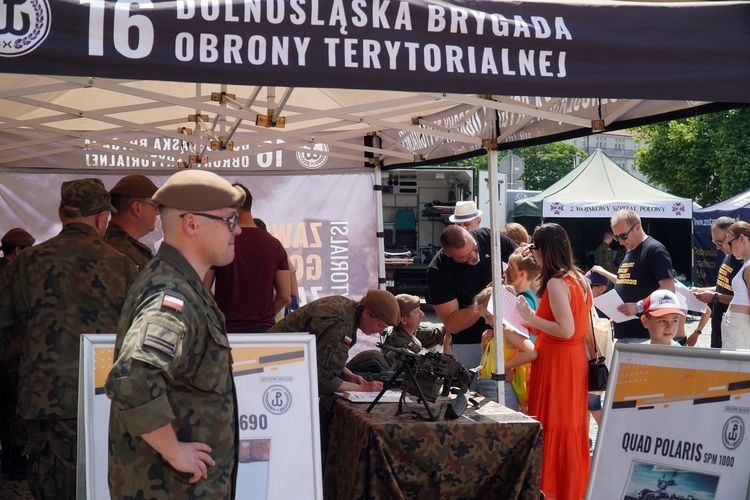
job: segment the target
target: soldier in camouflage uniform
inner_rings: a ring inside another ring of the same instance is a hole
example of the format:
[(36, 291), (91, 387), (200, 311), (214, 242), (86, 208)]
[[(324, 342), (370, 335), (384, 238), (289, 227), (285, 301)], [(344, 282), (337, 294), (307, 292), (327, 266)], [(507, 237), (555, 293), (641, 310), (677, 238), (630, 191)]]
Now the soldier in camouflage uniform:
[(117, 213), (112, 215), (104, 239), (109, 244), (132, 260), (138, 272), (142, 271), (153, 256), (150, 248), (138, 240), (155, 229), (156, 219), (159, 213), (158, 205), (151, 200), (157, 188), (149, 178), (143, 175), (135, 174), (122, 178), (110, 191), (113, 206), (117, 209)]
[[(59, 214), (63, 227), (58, 235), (21, 253), (2, 276), (0, 286), (0, 356), (12, 356), (20, 350), (18, 414), (24, 419), (29, 435), (29, 441), (24, 451), (29, 457), (28, 481), (31, 492), (38, 499), (73, 499), (76, 495), (77, 424), (80, 336), (84, 333), (114, 333), (134, 271), (129, 260), (104, 242), (103, 237), (111, 209), (110, 196), (99, 179), (89, 178), (62, 183)], [(23, 334), (22, 348), (12, 341), (19, 327)]]
[(319, 396), (326, 396), (335, 392), (354, 391), (381, 391), (382, 382), (369, 382), (345, 367), (349, 350), (356, 342), (358, 328), (368, 335), (380, 334), (389, 325), (397, 325), (399, 321), (399, 309), (398, 304), (392, 294), (384, 290), (370, 290), (359, 302), (342, 296), (330, 296), (313, 301), (290, 314), (268, 330), (268, 333), (289, 332), (307, 332), (316, 336), (316, 346), (318, 369), (318, 382)]
[(228, 265), (234, 258), (234, 237), (241, 232), (235, 207), (242, 203), (245, 195), (215, 173), (198, 170), (184, 170), (173, 175), (152, 197), (159, 204), (165, 240), (155, 257), (138, 277), (127, 299), (118, 329), (114, 365), (106, 381), (106, 393), (112, 401), (109, 429), (109, 487), (113, 499), (162, 499), (185, 498), (226, 499), (235, 497), (239, 445), (237, 402), (232, 369), (232, 359), (223, 316), (201, 279), (210, 267)]
[[(17, 416), (18, 378), (19, 359), (0, 361), (0, 441), (2, 445), (2, 473), (8, 473), (10, 480), (26, 480), (27, 461), (22, 451), (28, 439), (23, 421)], [(22, 250), (33, 245), (36, 240), (27, 231), (21, 228), (13, 228), (6, 233), (0, 241), (0, 249), (4, 253), (0, 261), (0, 273), (4, 270), (10, 262), (20, 254)], [(20, 344), (20, 336), (17, 342)]]
[(21, 228), (13, 228), (4, 235), (0, 241), (0, 249), (3, 253), (3, 257), (0, 258), (0, 272), (6, 268), (12, 259), (19, 255), (22, 250), (33, 245), (36, 240), (27, 231)]

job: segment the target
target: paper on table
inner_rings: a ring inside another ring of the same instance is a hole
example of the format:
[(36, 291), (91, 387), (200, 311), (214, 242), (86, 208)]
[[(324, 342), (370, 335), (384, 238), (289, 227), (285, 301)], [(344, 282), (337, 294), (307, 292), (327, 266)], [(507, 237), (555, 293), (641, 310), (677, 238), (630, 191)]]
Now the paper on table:
[(594, 299), (594, 304), (600, 311), (606, 315), (616, 323), (621, 323), (627, 321), (638, 319), (638, 316), (627, 316), (621, 313), (617, 309), (617, 307), (625, 303), (620, 297), (614, 289)]
[[(379, 391), (375, 392), (362, 392), (349, 391), (341, 393), (339, 392), (336, 393), (352, 402), (365, 403), (373, 402), (380, 393)], [(393, 389), (389, 389), (384, 393), (379, 402), (389, 403), (398, 402), (402, 393)], [(406, 395), (405, 402), (409, 403), (412, 400)]]
[(675, 280), (675, 289), (677, 297), (680, 302), (680, 306), (689, 311), (696, 311), (701, 313), (705, 312), (707, 305), (696, 298), (693, 292), (690, 291), (687, 287), (677, 280)]

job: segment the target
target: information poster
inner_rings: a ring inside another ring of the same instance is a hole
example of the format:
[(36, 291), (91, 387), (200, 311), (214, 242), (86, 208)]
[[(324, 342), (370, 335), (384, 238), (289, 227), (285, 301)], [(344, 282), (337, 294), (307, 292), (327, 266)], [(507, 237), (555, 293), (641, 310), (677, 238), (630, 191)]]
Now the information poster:
[(615, 353), (586, 498), (595, 499), (649, 500), (678, 498), (699, 500), (746, 499), (750, 480), (750, 389), (750, 351), (721, 351), (716, 349), (616, 344)]
[[(304, 334), (229, 334), (234, 362), (233, 369), (237, 389), (240, 439), (237, 499), (252, 500), (299, 498), (322, 499), (322, 469), (320, 450), (315, 336)], [(78, 498), (108, 499), (107, 468), (108, 454), (107, 449), (110, 402), (104, 391), (104, 384), (113, 362), (115, 335), (83, 335), (82, 339), (81, 368), (79, 399)], [(290, 470), (294, 470), (294, 481), (288, 481)]]

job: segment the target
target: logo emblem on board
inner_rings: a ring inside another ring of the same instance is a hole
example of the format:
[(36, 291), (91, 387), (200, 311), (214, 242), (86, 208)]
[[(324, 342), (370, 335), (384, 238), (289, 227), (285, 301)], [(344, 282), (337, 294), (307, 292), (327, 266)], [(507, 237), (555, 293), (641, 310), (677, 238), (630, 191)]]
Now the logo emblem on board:
[(19, 0), (9, 1), (0, 2), (0, 57), (15, 57), (24, 55), (36, 49), (47, 37), (51, 23), (51, 11), (47, 0)]
[(263, 395), (263, 403), (267, 411), (274, 414), (281, 414), (286, 412), (290, 408), (292, 401), (291, 393), (284, 386), (278, 385), (273, 385), (266, 389)]
[(730, 450), (736, 449), (742, 442), (744, 435), (744, 422), (739, 416), (731, 416), (724, 425), (722, 433), (722, 440), (725, 447)]
[(296, 154), (298, 162), (305, 168), (310, 169), (318, 169), (326, 163), (329, 155), (321, 153), (328, 153), (329, 149), (328, 145), (323, 143), (317, 143), (311, 146), (304, 146), (305, 151), (298, 151)]

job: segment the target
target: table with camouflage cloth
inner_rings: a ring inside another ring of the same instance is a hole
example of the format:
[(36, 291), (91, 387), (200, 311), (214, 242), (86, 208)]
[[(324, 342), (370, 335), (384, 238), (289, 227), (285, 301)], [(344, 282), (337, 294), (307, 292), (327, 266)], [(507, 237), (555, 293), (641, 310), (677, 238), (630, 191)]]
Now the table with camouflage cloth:
[[(488, 400), (482, 401), (480, 410), (467, 409), (459, 419), (431, 422), (415, 419), (409, 412), (396, 416), (397, 403), (380, 403), (368, 414), (368, 404), (351, 402), (336, 396), (321, 399), (321, 420), (325, 426), (322, 439), (327, 440), (324, 468), (324, 493), (326, 499), (389, 498), (459, 499), (466, 498), (539, 499), (540, 493), (542, 450), (542, 430), (541, 423)], [(420, 403), (408, 403), (409, 410), (415, 410), (424, 415), (426, 410)], [(439, 408), (440, 399), (433, 409)]]

